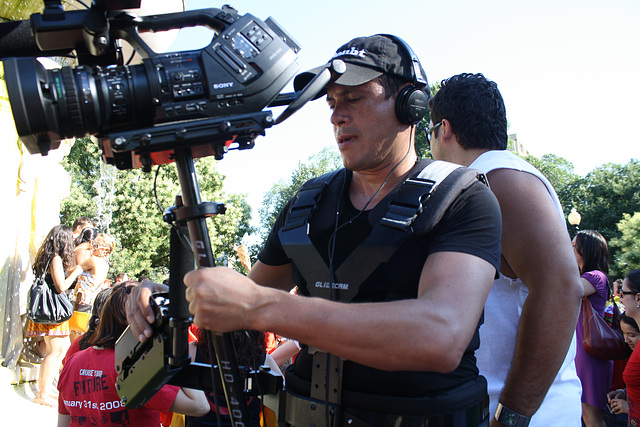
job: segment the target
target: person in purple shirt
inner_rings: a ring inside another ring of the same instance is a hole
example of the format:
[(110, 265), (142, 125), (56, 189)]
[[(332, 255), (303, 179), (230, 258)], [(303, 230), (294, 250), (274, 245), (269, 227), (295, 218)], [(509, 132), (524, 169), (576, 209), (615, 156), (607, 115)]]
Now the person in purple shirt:
[[(584, 287), (584, 296), (588, 297), (594, 309), (603, 317), (610, 290), (610, 283), (608, 275), (609, 267), (609, 259), (607, 242), (601, 234), (592, 230), (584, 230), (577, 233), (573, 241), (573, 245), (581, 276), (581, 281)], [(606, 396), (611, 386), (613, 370), (613, 361), (593, 357), (586, 353), (583, 346), (578, 345), (575, 361), (578, 375), (582, 383), (582, 420), (587, 427), (596, 426), (605, 426), (601, 410), (608, 410)], [(581, 315), (576, 330), (578, 343), (582, 343), (583, 339), (582, 320)]]

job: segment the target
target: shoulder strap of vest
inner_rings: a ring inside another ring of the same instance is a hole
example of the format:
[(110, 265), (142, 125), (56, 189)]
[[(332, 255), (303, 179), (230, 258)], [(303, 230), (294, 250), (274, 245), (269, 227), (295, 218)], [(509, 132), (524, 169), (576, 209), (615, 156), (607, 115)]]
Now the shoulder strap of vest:
[(403, 184), (397, 195), (390, 203), (386, 213), (381, 220), (385, 226), (406, 231), (411, 227), (416, 219), (426, 208), (428, 215), (421, 216), (420, 232), (429, 232), (441, 219), (451, 204), (459, 194), (475, 182), (480, 181), (488, 185), (485, 177), (479, 171), (444, 161), (430, 161), (417, 176), (408, 178)]
[[(460, 193), (479, 179), (480, 173), (461, 166), (441, 161), (428, 161), (419, 174), (406, 180), (390, 203), (383, 217), (375, 223), (373, 230), (338, 268), (335, 275), (338, 286), (338, 290), (347, 301), (355, 297), (359, 287), (380, 264), (388, 262), (398, 249), (415, 233), (422, 235), (429, 233), (440, 221), (452, 203)], [(368, 260), (363, 266), (362, 259)]]
[(420, 218), (417, 224), (419, 234), (425, 234), (432, 230), (458, 195), (476, 181), (484, 178), (479, 172), (446, 162), (438, 161), (424, 160), (415, 168), (421, 172), (411, 176), (396, 190), (386, 210), (372, 210), (369, 217), (374, 216), (373, 230), (347, 258), (335, 272), (336, 283), (329, 283), (329, 272), (328, 267), (311, 242), (308, 233), (308, 222), (329, 182), (334, 179), (337, 173), (329, 174), (306, 184), (302, 187), (290, 211), (290, 215), (280, 233), (281, 242), (286, 253), (292, 259), (307, 282), (308, 290), (312, 295), (329, 299), (333, 295), (335, 300), (347, 302), (353, 299), (357, 294), (360, 286), (379, 265), (388, 261), (402, 244), (413, 234), (415, 221)]
[[(324, 283), (329, 283), (329, 269), (322, 257), (315, 248), (309, 237), (309, 221), (320, 205), (327, 206), (337, 206), (341, 186), (330, 184), (347, 172), (344, 168), (321, 176), (306, 182), (297, 193), (287, 215), (284, 226), (279, 230), (279, 237), (283, 248), (288, 257), (293, 261), (308, 284), (309, 289), (315, 288), (313, 283), (317, 282)], [(325, 226), (329, 227), (332, 219), (325, 211), (317, 215), (317, 220), (326, 222)]]
[(298, 191), (295, 197), (295, 200), (290, 209), (284, 226), (281, 231), (287, 231), (296, 228), (301, 227), (306, 224), (316, 209), (319, 201), (333, 180), (341, 174), (346, 173), (346, 169), (339, 169), (307, 181)]

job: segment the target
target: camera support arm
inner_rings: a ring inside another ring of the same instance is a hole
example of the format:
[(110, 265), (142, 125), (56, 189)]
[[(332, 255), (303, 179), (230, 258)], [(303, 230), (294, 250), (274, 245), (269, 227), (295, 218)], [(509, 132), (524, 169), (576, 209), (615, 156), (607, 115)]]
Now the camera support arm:
[[(166, 383), (212, 391), (216, 382), (215, 369), (217, 369), (233, 426), (251, 426), (246, 400), (248, 391), (238, 365), (232, 340), (230, 334), (219, 334), (209, 331), (217, 362), (216, 366), (190, 363), (188, 347), (188, 330), (191, 320), (185, 295), (184, 275), (195, 267), (213, 267), (215, 264), (205, 218), (225, 212), (225, 205), (201, 201), (191, 147), (184, 147), (173, 150), (182, 194), (176, 198), (176, 206), (167, 209), (163, 217), (164, 221), (177, 225), (172, 229), (170, 258), (169, 301), (162, 294), (152, 298), (151, 304), (156, 312), (156, 320), (153, 324), (154, 332), (151, 338), (141, 344), (128, 327), (115, 345), (116, 390), (128, 409), (142, 406)], [(267, 377), (263, 375), (257, 381), (268, 390), (278, 389), (277, 379), (272, 376)], [(178, 239), (186, 225), (191, 243), (190, 252)], [(208, 382), (204, 374), (207, 370), (212, 374)]]
[(318, 96), (318, 95), (332, 79), (335, 79), (346, 71), (346, 65), (342, 60), (336, 59), (326, 64), (322, 70), (307, 84), (301, 92), (295, 94), (295, 96), (290, 102), (288, 106), (278, 117), (275, 122), (275, 124), (280, 124), (303, 106), (304, 104)]
[[(210, 332), (214, 346), (217, 362), (231, 420), (233, 425), (242, 425), (247, 426), (251, 424), (243, 390), (244, 386), (236, 359), (233, 345), (230, 334), (218, 334)], [(201, 204), (201, 199), (192, 154), (190, 148), (181, 148), (174, 151), (179, 180), (182, 192), (183, 204), (187, 208)], [(199, 268), (216, 266), (207, 229), (206, 217), (198, 217), (186, 220), (193, 252), (196, 263)], [(184, 303), (184, 292), (175, 293), (182, 298)], [(172, 304), (181, 305), (179, 301), (172, 301)]]

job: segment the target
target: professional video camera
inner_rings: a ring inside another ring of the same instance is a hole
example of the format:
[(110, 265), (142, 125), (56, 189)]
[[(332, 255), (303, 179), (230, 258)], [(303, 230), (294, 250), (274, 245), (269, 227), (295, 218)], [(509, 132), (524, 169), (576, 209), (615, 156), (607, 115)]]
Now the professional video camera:
[[(298, 94), (279, 94), (299, 68), (295, 60), (301, 46), (272, 18), (263, 21), (249, 14), (239, 15), (234, 8), (208, 9), (141, 17), (120, 9), (140, 7), (140, 0), (101, 0), (87, 10), (63, 11), (59, 0), (46, 0), (44, 13), (32, 15), (30, 20), (34, 43), (24, 43), (25, 25), (19, 25), (3, 38), (8, 43), (0, 43), (8, 91), (18, 132), (29, 152), (46, 154), (50, 148), (57, 148), (61, 139), (91, 134), (97, 137), (106, 162), (127, 169), (167, 163), (176, 144), (193, 147), (194, 157), (214, 155), (219, 159), (233, 142), (240, 148), (252, 148), (255, 139), (276, 122), (269, 111), (262, 111), (266, 106), (289, 105), (290, 111), (278, 119), (280, 123), (319, 91), (329, 78), (327, 73), (300, 98)], [(140, 32), (154, 32), (182, 28), (187, 26), (208, 26), (217, 33), (208, 46), (199, 50), (157, 54), (140, 37)], [(75, 50), (80, 66), (47, 70), (33, 57), (58, 55)], [(120, 40), (126, 40), (144, 59), (141, 65), (123, 65)], [(15, 39), (20, 39), (20, 52), (15, 47)], [(5, 58), (17, 54), (25, 58)]]
[[(175, 161), (182, 191), (177, 203), (163, 217), (172, 225), (169, 309), (161, 312), (154, 337), (143, 344), (125, 331), (116, 348), (119, 376), (117, 388), (127, 407), (140, 406), (168, 381), (182, 385), (194, 379), (202, 380), (201, 373), (192, 374), (187, 349), (187, 328), (191, 321), (184, 296), (183, 275), (195, 267), (215, 266), (205, 219), (223, 211), (221, 205), (200, 200), (193, 158), (213, 155), (220, 160), (229, 147), (252, 148), (256, 137), (265, 133), (265, 129), (282, 122), (319, 93), (331, 79), (345, 70), (344, 62), (334, 60), (298, 93), (279, 93), (298, 70), (296, 55), (300, 47), (288, 33), (271, 18), (263, 21), (249, 14), (241, 15), (231, 6), (150, 16), (137, 16), (128, 10), (140, 7), (140, 0), (97, 0), (86, 10), (64, 11), (60, 0), (44, 0), (45, 10), (25, 21), (0, 24), (0, 56), (3, 60), (6, 83), (18, 134), (30, 153), (46, 155), (49, 150), (57, 148), (61, 139), (91, 135), (97, 139), (105, 161), (121, 169), (144, 168)], [(219, 372), (232, 422), (249, 426), (244, 396), (248, 388), (238, 367), (229, 334), (212, 334)], [(155, 53), (141, 37), (140, 33), (164, 31), (191, 26), (207, 26), (216, 32), (210, 44), (203, 49), (170, 53)], [(47, 70), (34, 58), (45, 56), (66, 56), (73, 53), (79, 66)], [(130, 44), (143, 59), (142, 64), (125, 65), (122, 53), (122, 39)], [(177, 237), (186, 225), (191, 243), (190, 253), (186, 254)], [(288, 106), (276, 120), (265, 107)], [(277, 383), (266, 381), (261, 386), (270, 390), (277, 388)], [(211, 383), (194, 386), (211, 389), (216, 380), (212, 378)]]

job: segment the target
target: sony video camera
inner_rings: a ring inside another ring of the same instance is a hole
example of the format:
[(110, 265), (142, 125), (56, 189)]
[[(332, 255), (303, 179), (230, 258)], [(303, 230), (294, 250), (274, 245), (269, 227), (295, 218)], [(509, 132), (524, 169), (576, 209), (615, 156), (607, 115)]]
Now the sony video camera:
[[(175, 208), (175, 221), (181, 225), (188, 224), (192, 251), (190, 263), (196, 258), (200, 267), (214, 265), (204, 218), (216, 213), (212, 203), (200, 203), (192, 158), (213, 155), (219, 160), (232, 144), (240, 149), (253, 147), (254, 140), (268, 128), (283, 121), (321, 92), (324, 87), (347, 68), (342, 61), (332, 60), (300, 91), (287, 94), (279, 93), (299, 69), (296, 60), (299, 45), (271, 18), (263, 21), (249, 14), (241, 15), (231, 6), (150, 16), (138, 16), (126, 10), (140, 7), (140, 0), (95, 0), (87, 10), (64, 11), (60, 0), (45, 0), (44, 13), (31, 15), (30, 20), (0, 24), (0, 57), (3, 61), (6, 84), (18, 134), (30, 153), (45, 155), (65, 138), (90, 135), (98, 140), (105, 161), (121, 169), (142, 168), (148, 171), (153, 166), (176, 161), (185, 203)], [(129, 408), (142, 405), (166, 382), (213, 390), (215, 379), (202, 384), (207, 367), (189, 363), (186, 334), (190, 320), (186, 312), (182, 278), (186, 272), (172, 267), (171, 306), (177, 313), (159, 310), (158, 327), (153, 337), (143, 344), (126, 331), (116, 345), (118, 373), (117, 390)], [(221, 381), (231, 416), (245, 420), (247, 415), (243, 397), (249, 388), (243, 379), (253, 377), (239, 373), (229, 335), (212, 333)], [(202, 49), (161, 54), (153, 51), (141, 37), (140, 33), (164, 31), (191, 26), (207, 26), (216, 33), (209, 45)], [(77, 60), (78, 65), (46, 70), (35, 57), (71, 55)], [(141, 64), (126, 65), (122, 53), (122, 39), (130, 44), (143, 59)], [(259, 385), (263, 392), (275, 394), (282, 387), (280, 379), (263, 375)], [(266, 107), (287, 105), (286, 109), (275, 119)]]
[[(167, 163), (176, 145), (193, 147), (194, 157), (213, 155), (220, 159), (230, 144), (237, 143), (240, 148), (251, 148), (255, 138), (275, 123), (271, 111), (262, 111), (277, 98), (283, 88), (299, 69), (296, 61), (299, 44), (271, 18), (263, 21), (249, 14), (240, 15), (234, 8), (208, 9), (149, 16), (137, 16), (118, 7), (139, 7), (139, 0), (99, 0), (88, 10), (63, 11), (59, 0), (48, 0), (43, 14), (33, 14), (30, 20), (31, 32), (37, 47), (28, 57), (9, 57), (3, 52), (5, 44), (0, 41), (0, 56), (3, 60), (8, 92), (18, 133), (29, 152), (45, 154), (58, 146), (61, 139), (89, 135), (97, 137), (106, 162), (123, 169)], [(164, 31), (189, 26), (207, 26), (217, 34), (206, 48), (197, 50), (157, 54), (140, 38), (140, 33)], [(47, 70), (36, 60), (35, 56), (52, 56), (74, 50), (79, 66)], [(142, 64), (124, 66), (119, 41), (125, 39), (143, 58)], [(272, 105), (286, 105), (297, 97), (280, 95), (279, 101)]]

